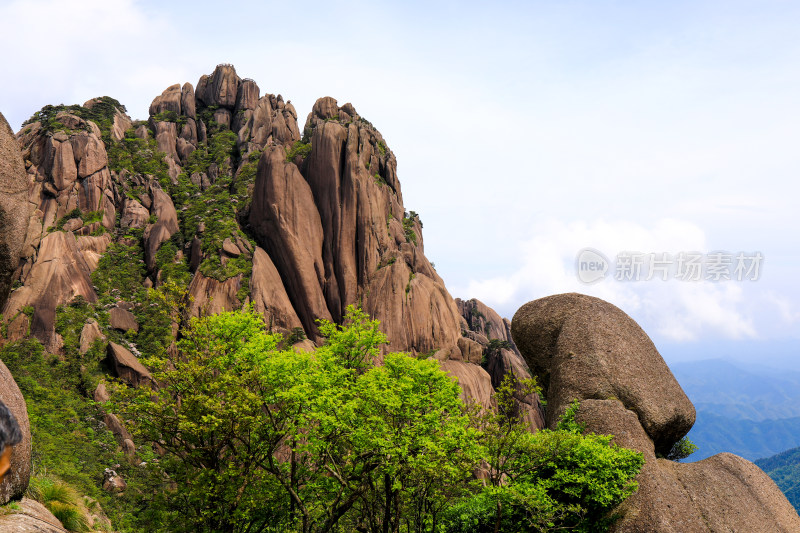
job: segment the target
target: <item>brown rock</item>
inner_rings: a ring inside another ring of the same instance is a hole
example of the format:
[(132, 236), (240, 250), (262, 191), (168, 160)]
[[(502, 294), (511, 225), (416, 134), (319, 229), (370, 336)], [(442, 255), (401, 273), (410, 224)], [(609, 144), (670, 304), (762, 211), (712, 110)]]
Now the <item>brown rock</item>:
[(132, 330), (138, 333), (139, 325), (134, 315), (129, 311), (119, 307), (115, 307), (110, 310), (110, 324), (112, 328), (125, 332)]
[(175, 208), (169, 195), (162, 190), (154, 187), (151, 192), (152, 205), (151, 212), (156, 215), (157, 219), (156, 223), (152, 225), (148, 225), (144, 232), (145, 254), (145, 261), (148, 268), (151, 272), (155, 267), (155, 255), (162, 243), (170, 239), (179, 229)]
[(68, 232), (73, 232), (83, 226), (83, 221), (79, 218), (74, 218), (67, 221), (63, 226), (63, 231)]
[(250, 297), (256, 311), (264, 315), (265, 322), (270, 330), (289, 332), (298, 327), (303, 326), (293, 307), (277, 270), (267, 253), (262, 248), (257, 247), (253, 255), (253, 267), (250, 285)]
[(127, 488), (127, 485), (123, 478), (116, 471), (107, 468), (104, 472), (104, 476), (103, 489), (108, 492), (120, 494), (124, 492)]
[(177, 126), (175, 122), (158, 121), (154, 121), (153, 126), (157, 143), (158, 150), (167, 154), (168, 159), (170, 159), (174, 162), (180, 161), (176, 150), (177, 138)]
[(512, 322), (513, 337), (530, 368), (540, 379), (548, 403), (547, 424), (552, 427), (573, 399), (617, 398), (629, 409), (636, 412), (643, 426), (655, 444), (657, 453), (667, 454), (674, 443), (688, 432), (695, 420), (694, 408), (649, 338), (631, 318), (615, 306), (599, 299), (580, 294), (570, 293), (543, 298), (526, 304), (517, 311)]
[(33, 210), (27, 199), (28, 179), (19, 147), (4, 116), (0, 113), (0, 308), (5, 303), (10, 287), (11, 275), (17, 268), (25, 239), (29, 219)]
[(52, 351), (57, 348), (57, 340), (54, 336), (55, 311), (57, 306), (65, 304), (78, 295), (93, 303), (97, 298), (90, 279), (91, 269), (78, 247), (74, 234), (57, 231), (47, 234), (41, 242), (36, 259), (29, 271), (23, 278), (24, 285), (13, 292), (4, 309), (4, 316), (14, 316), (24, 307), (29, 305), (35, 307), (31, 325), (31, 333)]
[(137, 387), (148, 383), (153, 384), (152, 377), (149, 371), (129, 350), (113, 342), (109, 342), (107, 349), (107, 355), (115, 375), (132, 386)]
[(114, 116), (111, 131), (111, 138), (119, 143), (125, 136), (125, 132), (133, 126), (132, 122), (130, 118), (119, 109), (117, 109)]
[(80, 340), (80, 346), (79, 350), (81, 354), (86, 354), (96, 340), (105, 340), (105, 337), (100, 330), (98, 323), (93, 319), (89, 319), (83, 327), (81, 331)]
[(113, 433), (117, 441), (121, 444), (126, 440), (131, 440), (132, 436), (129, 432), (115, 415), (111, 413), (106, 413), (104, 416), (104, 422), (109, 430)]
[(250, 79), (244, 79), (241, 83), (238, 89), (235, 110), (236, 112), (247, 109), (252, 110), (256, 107), (260, 94), (260, 90), (256, 82)]
[(12, 499), (21, 497), (27, 488), (29, 482), (31, 463), (31, 438), (30, 427), (25, 400), (20, 390), (8, 369), (2, 361), (0, 361), (0, 399), (9, 409), (19, 424), (23, 437), (22, 441), (13, 447), (11, 461), (11, 469), (0, 485), (0, 505), (4, 505)]
[(66, 140), (62, 142), (56, 140), (56, 135), (50, 139), (53, 155), (52, 166), (50, 173), (56, 190), (62, 191), (72, 186), (76, 180), (78, 176), (77, 168), (75, 164), (75, 160), (71, 143)]
[(474, 401), (484, 409), (489, 409), (494, 406), (493, 393), (494, 393), (489, 375), (484, 369), (477, 365), (452, 360), (440, 361), (440, 369), (456, 378), (461, 390), (461, 398), (466, 402)]
[(162, 94), (154, 99), (149, 108), (149, 114), (151, 117), (160, 113), (167, 112), (172, 112), (177, 115), (181, 115), (182, 92), (180, 84), (176, 84), (169, 87), (162, 92)]
[(188, 82), (183, 85), (181, 92), (181, 104), (182, 112), (187, 118), (196, 119), (196, 115), (195, 94), (193, 86)]
[(215, 70), (211, 76), (202, 76), (198, 82), (196, 94), (197, 98), (207, 106), (216, 105), (231, 108), (235, 107), (238, 88), (241, 81), (237, 75), (235, 69), (232, 65), (222, 64), (217, 66)]
[(148, 210), (137, 201), (129, 198), (125, 198), (121, 212), (120, 225), (122, 229), (135, 228), (143, 228), (147, 225), (150, 214)]
[(187, 311), (190, 316), (204, 316), (237, 309), (242, 306), (237, 296), (242, 284), (242, 275), (237, 275), (222, 282), (205, 276), (198, 270), (194, 275), (188, 289), (188, 293), (192, 300)]
[(93, 398), (95, 402), (105, 403), (109, 401), (110, 397), (104, 382), (100, 382), (96, 388), (93, 394)]
[(317, 336), (316, 318), (331, 319), (323, 292), (323, 267), (321, 255), (323, 239), (323, 230), (310, 187), (295, 165), (285, 161), (285, 153), (282, 147), (274, 147), (264, 151), (259, 162), (249, 221), (254, 233), (264, 249), (273, 251), (271, 258), (279, 272), (305, 330), (312, 337)]
[(231, 257), (238, 257), (241, 255), (241, 251), (237, 245), (233, 243), (233, 242), (230, 238), (225, 238), (223, 243), (222, 251)]
[(85, 178), (99, 171), (108, 165), (108, 161), (104, 143), (99, 137), (92, 133), (81, 132), (70, 137), (70, 142), (77, 167), (78, 177)]
[(42, 504), (34, 500), (27, 498), (22, 498), (17, 504), (18, 509), (10, 510), (9, 514), (0, 515), (0, 531), (12, 533), (62, 533), (66, 531), (59, 520)]

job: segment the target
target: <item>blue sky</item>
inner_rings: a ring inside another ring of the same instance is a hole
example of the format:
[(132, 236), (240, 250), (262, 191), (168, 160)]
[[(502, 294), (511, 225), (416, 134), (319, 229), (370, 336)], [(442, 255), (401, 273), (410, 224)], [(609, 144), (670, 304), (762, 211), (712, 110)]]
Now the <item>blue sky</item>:
[[(465, 2), (282, 2), (157, 2), (128, 0), (0, 1), (3, 57), (5, 83), (0, 86), (0, 108), (14, 128), (46, 103), (78, 103), (105, 93), (122, 101), (134, 118), (145, 118), (150, 101), (170, 84), (196, 81), (220, 62), (233, 63), (241, 76), (255, 79), (263, 92), (280, 93), (295, 104), (302, 122), (317, 97), (331, 96), (350, 103), (381, 130), (397, 157), (406, 207), (422, 214), (426, 251), (455, 297), (478, 297), (510, 317), (523, 302), (549, 294), (576, 290), (609, 299), (637, 319), (669, 359), (722, 356), (737, 351), (753, 359), (779, 353), (789, 360), (800, 353), (800, 284), (798, 280), (800, 208), (800, 37), (800, 4), (793, 2), (503, 2), (492, 4)], [(580, 284), (575, 276), (574, 257), (582, 247), (593, 247), (612, 257), (618, 252), (761, 251), (765, 258), (761, 279), (755, 282), (657, 282)]]

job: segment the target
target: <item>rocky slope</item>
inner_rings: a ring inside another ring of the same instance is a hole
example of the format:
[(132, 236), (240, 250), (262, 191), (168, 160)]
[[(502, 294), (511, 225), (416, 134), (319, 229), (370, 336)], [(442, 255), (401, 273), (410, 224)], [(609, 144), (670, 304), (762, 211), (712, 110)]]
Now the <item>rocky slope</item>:
[[(16, 269), (14, 289), (3, 311), (6, 340), (34, 336), (53, 354), (85, 353), (94, 340), (108, 343), (109, 369), (133, 384), (147, 378), (144, 368), (135, 368), (136, 357), (171, 348), (181, 319), (253, 304), (272, 330), (289, 335), (293, 342), (320, 342), (317, 319), (341, 320), (348, 305), (359, 305), (379, 321), (390, 342), (386, 349), (437, 357), (477, 401), (489, 406), (491, 392), (508, 372), (527, 377), (527, 367), (510, 339), (508, 324), (481, 303), (455, 301), (425, 255), (420, 216), (404, 207), (395, 156), (378, 130), (350, 104), (339, 105), (332, 97), (318, 99), (300, 131), (296, 109), (279, 95), (263, 94), (254, 80), (240, 78), (232, 65), (220, 65), (196, 84), (171, 85), (152, 101), (147, 121), (133, 121), (120, 103), (109, 97), (96, 98), (78, 106), (47, 106), (33, 116), (17, 135), (28, 179), (26, 200), (32, 212), (25, 225), (27, 234)], [(536, 398), (519, 398), (533, 426), (541, 426), (542, 418)], [(70, 308), (84, 310), (86, 321), (69, 325), (65, 318)], [(472, 310), (490, 317), (491, 324), (475, 320)]]

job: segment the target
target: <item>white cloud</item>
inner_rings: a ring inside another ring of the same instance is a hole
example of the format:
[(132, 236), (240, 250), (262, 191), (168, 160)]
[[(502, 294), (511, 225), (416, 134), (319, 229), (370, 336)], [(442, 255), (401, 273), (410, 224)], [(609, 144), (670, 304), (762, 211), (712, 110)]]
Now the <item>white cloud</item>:
[(591, 285), (582, 284), (576, 276), (575, 257), (579, 250), (589, 246), (602, 252), (612, 261), (620, 251), (632, 251), (676, 254), (681, 251), (708, 252), (705, 234), (699, 227), (681, 220), (663, 219), (648, 227), (629, 221), (578, 221), (568, 224), (553, 219), (542, 222), (529, 231), (536, 236), (521, 245), (521, 267), (507, 276), (471, 280), (466, 287), (455, 288), (453, 292), (477, 298), (504, 311), (515, 309), (526, 301), (557, 293), (578, 292), (595, 296), (615, 304), (634, 317), (650, 333), (673, 341), (692, 341), (708, 335), (734, 339), (757, 336), (752, 307), (747, 304), (741, 282), (712, 283), (708, 282), (660, 281), (621, 282), (614, 280), (612, 270), (602, 282)]

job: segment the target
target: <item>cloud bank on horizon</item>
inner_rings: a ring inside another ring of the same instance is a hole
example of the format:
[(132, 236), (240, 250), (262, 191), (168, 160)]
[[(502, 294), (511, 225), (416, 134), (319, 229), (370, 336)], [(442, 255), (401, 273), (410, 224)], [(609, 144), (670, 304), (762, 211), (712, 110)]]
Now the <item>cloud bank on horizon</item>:
[[(6, 82), (0, 89), (0, 109), (15, 129), (43, 104), (78, 103), (106, 93), (125, 104), (133, 118), (145, 118), (150, 101), (171, 83), (195, 82), (218, 63), (233, 63), (241, 76), (256, 79), (263, 92), (280, 93), (294, 103), (302, 119), (317, 97), (328, 95), (352, 104), (381, 130), (397, 156), (406, 204), (423, 216), (426, 249), (454, 296), (480, 298), (508, 317), (526, 300), (572, 289), (605, 298), (626, 310), (655, 338), (689, 343), (717, 339), (786, 339), (800, 344), (800, 280), (797, 275), (800, 180), (800, 99), (800, 42), (795, 38), (800, 6), (784, 2), (676, 2), (663, 6), (594, 2), (460, 3), (304, 2), (301, 6), (246, 0), (220, 12), (219, 4), (125, 0), (11, 0), (0, 5), (0, 20), (6, 21), (0, 48), (19, 52), (4, 55)], [(659, 282), (580, 284), (575, 274), (575, 253), (588, 246), (612, 255), (624, 250), (673, 253), (683, 250), (761, 251), (765, 267), (758, 282)]]

